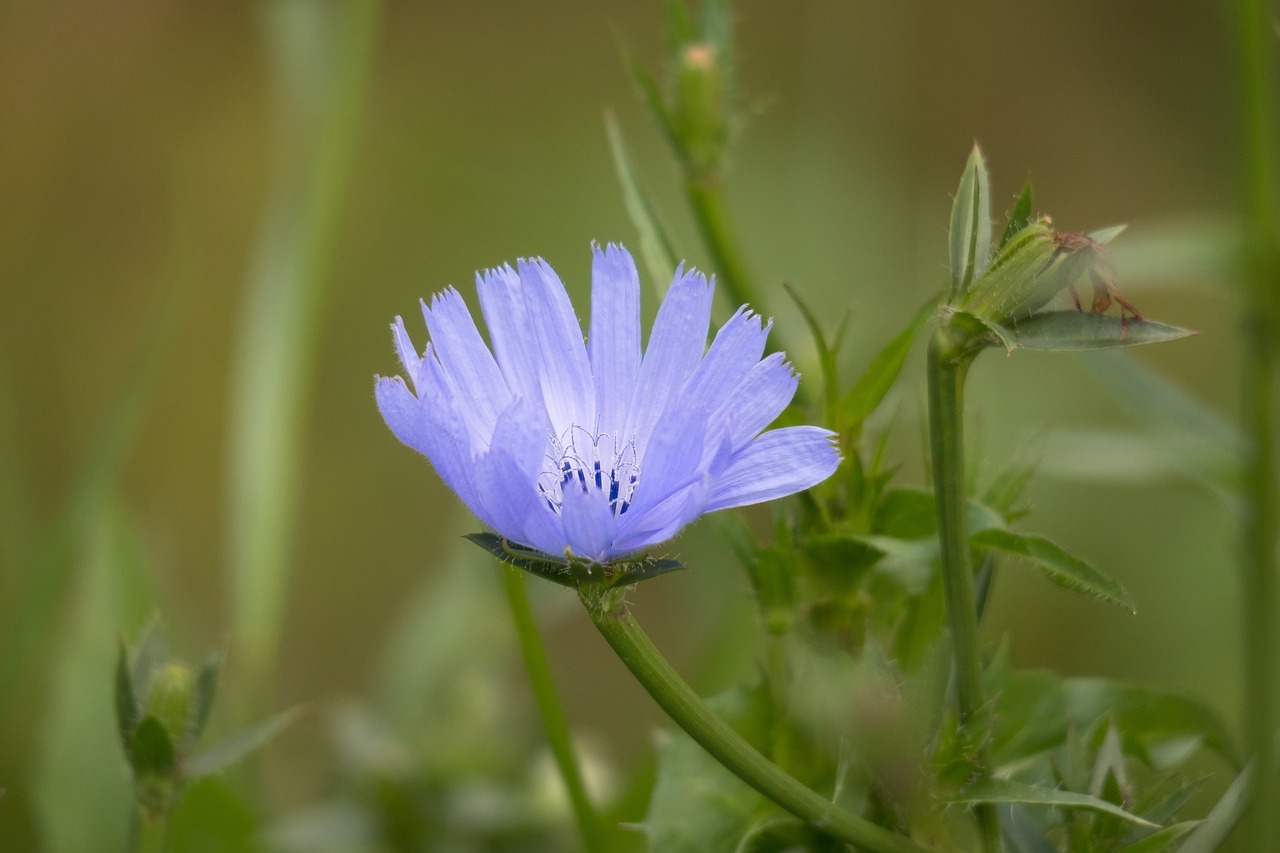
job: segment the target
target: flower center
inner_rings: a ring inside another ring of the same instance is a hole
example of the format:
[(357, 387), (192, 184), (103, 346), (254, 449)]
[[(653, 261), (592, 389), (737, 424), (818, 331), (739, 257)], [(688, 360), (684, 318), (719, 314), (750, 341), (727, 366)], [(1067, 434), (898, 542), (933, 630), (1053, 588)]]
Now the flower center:
[(574, 424), (559, 437), (550, 435), (551, 448), (538, 481), (539, 492), (552, 510), (559, 515), (565, 490), (576, 487), (584, 492), (592, 488), (606, 494), (615, 517), (628, 511), (639, 477), (634, 439), (623, 442), (617, 434), (600, 434)]

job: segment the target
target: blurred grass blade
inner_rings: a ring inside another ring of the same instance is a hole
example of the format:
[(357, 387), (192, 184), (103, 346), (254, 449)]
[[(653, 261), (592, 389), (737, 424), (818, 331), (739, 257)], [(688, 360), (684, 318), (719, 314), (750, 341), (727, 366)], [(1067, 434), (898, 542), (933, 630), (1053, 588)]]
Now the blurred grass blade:
[(47, 635), (76, 558), (82, 553), (88, 536), (110, 494), (117, 473), (132, 444), (158, 378), (172, 348), (185, 289), (180, 285), (166, 287), (159, 311), (139, 349), (134, 356), (100, 426), (93, 435), (85, 460), (80, 466), (68, 498), (47, 537), (27, 559), (28, 570), (19, 578), (0, 627), (0, 718), (4, 714), (43, 637)]
[(1007, 779), (989, 779), (968, 787), (961, 795), (952, 798), (953, 802), (971, 804), (1017, 804), (1045, 806), (1066, 809), (1080, 809), (1108, 814), (1140, 826), (1157, 828), (1155, 824), (1105, 800), (1077, 792), (1047, 788)]
[(113, 713), (115, 681), (111, 677), (119, 648), (110, 639), (122, 632), (134, 631), (146, 616), (151, 597), (135, 532), (114, 502), (104, 497), (95, 516), (87, 522), (89, 540), (86, 558), (72, 581), (64, 580), (73, 602), (56, 634), (57, 642), (42, 648), (47, 691), (41, 702), (41, 726), (35, 743), (31, 790), (42, 841), (40, 849), (54, 853), (124, 849), (133, 790), (124, 766), (121, 738)]
[(277, 651), (296, 510), (298, 469), (305, 445), (305, 419), (322, 316), (323, 296), (345, 199), (380, 6), (376, 0), (311, 3), (292, 0), (263, 6), (275, 72), (276, 105), (282, 120), (275, 184), (249, 276), (232, 389), (232, 418), (230, 426), (229, 551), (233, 631), (239, 670), (249, 686), (247, 704), (262, 703)]
[(1175, 340), (1198, 334), (1194, 331), (1153, 321), (1123, 320), (1118, 316), (1071, 310), (1039, 313), (1006, 327), (1006, 336), (1016, 348), (1055, 351), (1073, 351), (1120, 348)]
[(195, 779), (215, 773), (239, 761), (274, 738), (299, 717), (304, 710), (300, 707), (294, 707), (271, 717), (248, 729), (231, 736), (197, 753), (185, 762), (183, 772), (184, 778)]
[(672, 280), (677, 263), (677, 256), (649, 201), (639, 187), (616, 117), (611, 110), (605, 110), (604, 117), (606, 132), (626, 211), (639, 236), (639, 252), (641, 261), (659, 297), (663, 297)]
[(0, 540), (0, 586), (12, 597), (14, 587), (22, 576), (23, 567), (27, 566), (33, 552), (32, 531), (36, 528), (32, 510), (33, 502), (24, 464), (20, 429), (16, 415), (17, 407), (7, 371), (0, 367), (0, 473)]
[(1254, 767), (1250, 765), (1241, 772), (1206, 818), (1179, 849), (1179, 853), (1212, 853), (1218, 849), (1239, 822), (1248, 803), (1252, 776)]
[(1165, 454), (1173, 465), (1195, 480), (1212, 486), (1230, 495), (1238, 495), (1243, 485), (1238, 463), (1244, 448), (1244, 440), (1235, 426), (1172, 382), (1124, 354), (1099, 352), (1079, 359), (1078, 363), (1125, 410), (1157, 438), (1151, 444), (1156, 450)]
[(1029, 561), (1060, 586), (1096, 597), (1135, 612), (1131, 596), (1122, 584), (1099, 571), (1084, 561), (1070, 554), (1051, 541), (1040, 536), (1021, 534), (993, 527), (976, 533), (971, 537), (971, 543), (980, 548), (995, 550)]

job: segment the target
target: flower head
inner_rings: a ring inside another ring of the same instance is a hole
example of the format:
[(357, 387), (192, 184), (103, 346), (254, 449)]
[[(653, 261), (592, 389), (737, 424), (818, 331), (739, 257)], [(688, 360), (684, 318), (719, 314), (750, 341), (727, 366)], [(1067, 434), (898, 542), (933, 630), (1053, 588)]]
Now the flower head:
[(612, 245), (593, 249), (590, 331), (586, 341), (565, 289), (555, 272), (539, 258), (478, 273), (477, 288), (492, 347), (486, 346), (460, 294), (450, 287), (422, 305), (430, 340), (421, 356), (398, 317), (391, 330), (409, 385), (399, 376), (376, 379), (376, 399), (386, 423), (402, 442), (426, 455), (444, 481), (483, 522), (509, 541), (554, 556), (607, 564), (669, 539), (703, 513), (770, 500), (812, 487), (832, 474), (840, 460), (830, 431), (809, 425), (764, 431), (793, 398), (799, 379), (779, 352), (762, 359), (770, 324), (743, 307), (720, 329), (707, 349), (713, 286), (701, 273), (680, 268), (660, 309), (642, 356), (639, 277), (628, 251)]

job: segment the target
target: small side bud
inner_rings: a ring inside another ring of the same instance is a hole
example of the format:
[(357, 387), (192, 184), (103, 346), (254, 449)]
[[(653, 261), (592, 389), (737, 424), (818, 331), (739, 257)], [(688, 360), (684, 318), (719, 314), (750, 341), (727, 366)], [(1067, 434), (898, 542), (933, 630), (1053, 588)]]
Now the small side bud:
[(682, 46), (677, 57), (675, 101), (673, 112), (674, 128), (689, 166), (697, 174), (708, 173), (718, 168), (725, 150), (728, 134), (725, 79), (718, 51), (712, 43), (695, 42)]

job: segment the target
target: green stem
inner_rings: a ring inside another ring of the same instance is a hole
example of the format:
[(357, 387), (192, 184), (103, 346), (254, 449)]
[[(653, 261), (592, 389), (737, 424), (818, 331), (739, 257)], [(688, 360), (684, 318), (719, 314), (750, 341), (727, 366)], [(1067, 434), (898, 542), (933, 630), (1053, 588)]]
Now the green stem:
[(717, 281), (735, 307), (749, 303), (754, 310), (761, 311), (766, 307), (758, 300), (756, 291), (751, 283), (741, 251), (735, 238), (723, 192), (723, 186), (717, 172), (701, 176), (691, 175), (686, 183), (695, 218), (719, 275)]
[(909, 838), (894, 833), (845, 811), (792, 777), (759, 753), (709, 708), (657, 650), (626, 607), (621, 590), (584, 587), (578, 592), (597, 628), (639, 682), (673, 721), (732, 773), (783, 808), (837, 839), (870, 853), (925, 853), (925, 849)]
[(1272, 3), (1267, 0), (1237, 0), (1235, 5), (1241, 117), (1241, 208), (1245, 240), (1242, 393), (1242, 430), (1246, 437), (1242, 526), (1246, 708), (1245, 743), (1254, 760), (1254, 786), (1245, 823), (1245, 847), (1250, 850), (1275, 850), (1280, 842), (1274, 806), (1280, 793), (1277, 787), (1277, 760), (1274, 741), (1277, 725), (1277, 656), (1280, 651), (1280, 623), (1276, 610), (1277, 581), (1276, 544), (1280, 504), (1275, 477), (1275, 392), (1278, 327), (1280, 322), (1280, 248), (1277, 244), (1275, 76), (1275, 39)]
[(608, 849), (604, 825), (589, 799), (575, 758), (565, 717), (557, 696), (547, 657), (539, 636), (524, 584), (523, 572), (518, 567), (502, 564), (504, 586), (527, 670), (547, 738), (570, 798), (585, 850), (589, 853), (605, 853)]
[[(977, 353), (963, 333), (944, 322), (933, 337), (928, 350), (929, 435), (944, 589), (954, 657), (955, 691), (959, 723), (969, 736), (974, 756), (976, 782), (985, 779), (989, 773), (989, 754), (978, 724), (984, 705), (979, 654), (977, 614), (967, 532), (963, 434), (963, 387), (968, 368)], [(974, 808), (985, 850), (991, 853), (1000, 849), (999, 828), (993, 806), (981, 805)]]
[(135, 807), (131, 843), (128, 848), (134, 853), (164, 853), (168, 848), (168, 818), (167, 814), (153, 815), (141, 807)]

